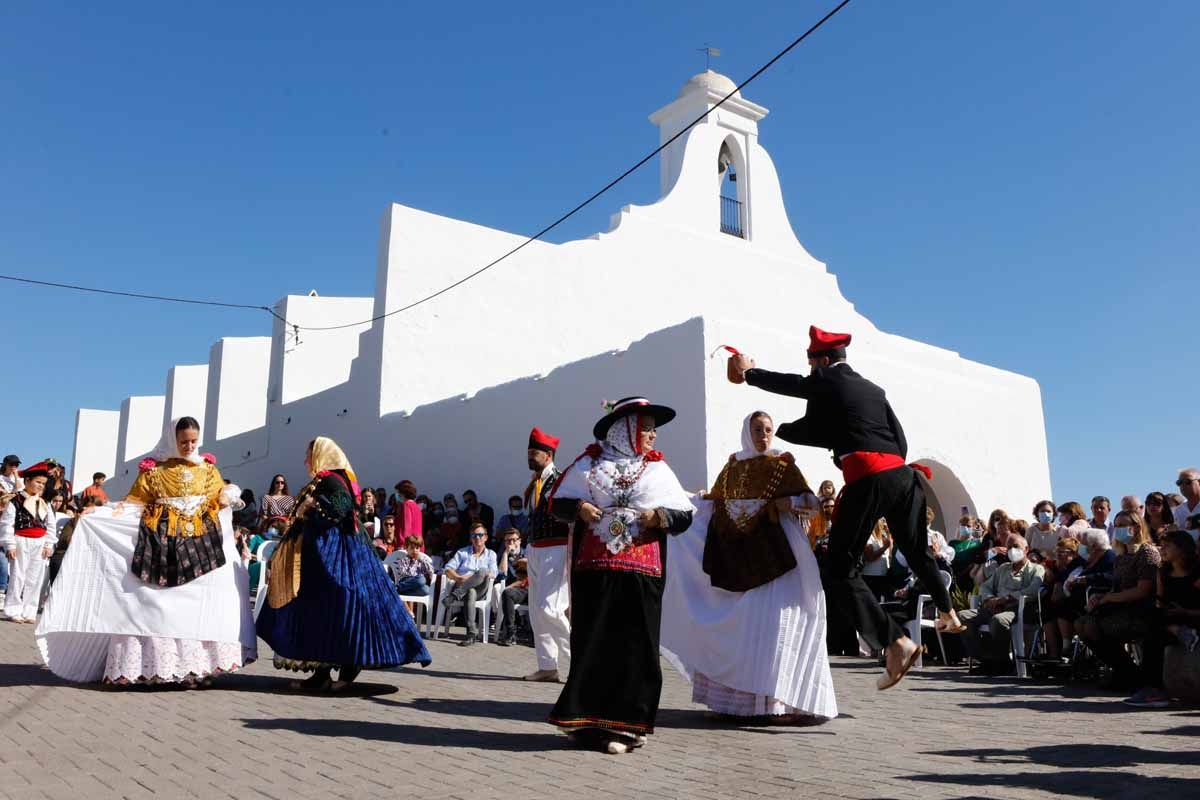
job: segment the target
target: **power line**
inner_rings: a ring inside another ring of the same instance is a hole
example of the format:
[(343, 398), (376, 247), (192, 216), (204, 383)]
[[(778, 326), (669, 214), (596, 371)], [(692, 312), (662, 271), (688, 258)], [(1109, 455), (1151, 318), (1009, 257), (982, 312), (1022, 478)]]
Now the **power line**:
[(290, 322), (268, 306), (220, 302), (104, 289), (4, 275), (0, 275), (1, 280), (101, 294), (159, 301), (265, 311), (298, 334), (301, 330), (314, 331), (330, 331), (362, 326), (405, 312), (430, 301), (462, 285), (504, 261), (540, 239), (596, 200), (655, 157), (748, 85), (826, 23), (846, 6), (851, 0), (842, 0), (840, 3), (717, 102), (712, 108), (697, 117), (659, 146), (593, 194), (557, 219), (497, 258), (454, 282), (428, 295), (401, 307), (361, 321), (328, 326), (303, 326)]
[(232, 303), (131, 292), (98, 288), (58, 282), (39, 280), (16, 276), (0, 275), (0, 280), (4, 280), (28, 284), (100, 294), (166, 302), (268, 311), (273, 314), (272, 310), (266, 306)]
[(402, 313), (436, 298), (458, 287), (497, 265), (541, 238), (597, 199), (656, 156), (749, 84), (812, 34), (845, 7), (851, 0), (843, 0), (838, 5), (726, 95), (709, 110), (702, 114), (624, 172), (559, 218), (502, 255), (471, 273), (433, 293), (401, 307), (359, 322), (327, 326), (296, 326), (301, 330), (320, 331), (337, 330), (372, 323), (394, 315)]

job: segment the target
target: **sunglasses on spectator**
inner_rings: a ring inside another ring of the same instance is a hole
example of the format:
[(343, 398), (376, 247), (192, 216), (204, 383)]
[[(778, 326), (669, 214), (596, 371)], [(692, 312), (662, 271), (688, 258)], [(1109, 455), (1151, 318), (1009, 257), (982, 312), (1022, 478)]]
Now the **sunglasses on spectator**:
[(477, 539), (486, 538), (486, 534), (482, 533), (474, 533), (469, 535), (471, 539)]
[(1176, 486), (1181, 488), (1186, 485), (1196, 481), (1200, 480), (1200, 478), (1181, 478), (1176, 481)]

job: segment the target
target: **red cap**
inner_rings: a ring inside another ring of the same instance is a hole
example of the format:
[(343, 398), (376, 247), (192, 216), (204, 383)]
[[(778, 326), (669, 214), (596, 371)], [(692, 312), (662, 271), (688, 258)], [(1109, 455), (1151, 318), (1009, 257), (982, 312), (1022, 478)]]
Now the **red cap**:
[(528, 448), (551, 452), (556, 451), (560, 443), (560, 439), (545, 433), (535, 426), (530, 433)]
[(810, 339), (809, 354), (817, 354), (847, 347), (851, 341), (851, 334), (827, 332), (813, 325), (809, 330)]
[(41, 461), (19, 472), (19, 476), (23, 479), (27, 479), (39, 477), (48, 477), (50, 473), (51, 467), (45, 461)]

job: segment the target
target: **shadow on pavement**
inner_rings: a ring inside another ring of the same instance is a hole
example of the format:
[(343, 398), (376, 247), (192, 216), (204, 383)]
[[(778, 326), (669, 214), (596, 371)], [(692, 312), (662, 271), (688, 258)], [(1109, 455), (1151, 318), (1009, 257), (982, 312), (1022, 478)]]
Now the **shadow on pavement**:
[[(0, 687), (33, 686), (71, 686), (74, 685), (57, 677), (42, 665), (26, 663), (22, 664), (0, 664)], [(85, 689), (87, 685), (78, 685)]]
[(1184, 766), (1200, 765), (1200, 751), (1171, 751), (1149, 750), (1130, 745), (1086, 744), (1036, 746), (1024, 749), (984, 748), (927, 752), (926, 755), (962, 757), (981, 765), (1020, 764), (1054, 767), (1053, 771), (1028, 772), (1012, 774), (986, 774), (977, 768), (958, 774), (918, 774), (905, 778), (916, 782), (995, 787), (999, 789), (1031, 789), (1065, 796), (1096, 797), (1099, 784), (1103, 783), (1103, 796), (1131, 796), (1152, 790), (1156, 793), (1182, 797), (1200, 796), (1200, 779), (1151, 777), (1129, 771), (1117, 772), (1113, 768), (1129, 769), (1148, 764)]
[[(444, 748), (449, 747), (497, 752), (544, 752), (554, 750), (574, 749), (567, 738), (559, 733), (515, 734), (509, 731), (491, 731), (432, 726), (350, 720), (308, 719), (300, 718), (276, 718), (272, 719), (244, 719), (240, 720), (247, 729), (269, 731), (290, 731), (305, 735), (331, 737), (346, 737)], [(471, 705), (475, 701), (459, 703), (459, 707)]]

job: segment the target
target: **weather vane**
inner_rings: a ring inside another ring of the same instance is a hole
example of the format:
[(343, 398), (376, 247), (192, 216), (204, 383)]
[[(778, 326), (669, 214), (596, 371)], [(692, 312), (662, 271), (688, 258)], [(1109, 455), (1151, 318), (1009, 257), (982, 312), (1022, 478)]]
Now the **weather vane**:
[(705, 47), (696, 50), (705, 54), (706, 60), (705, 68), (707, 72), (711, 67), (711, 58), (720, 57), (721, 53), (719, 49), (711, 46), (707, 43), (705, 43)]

